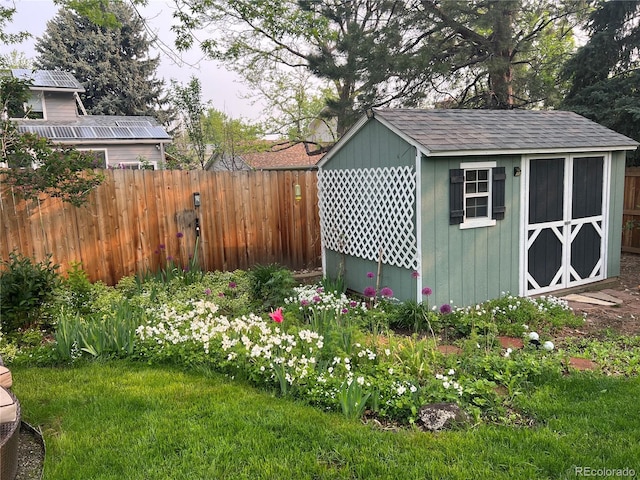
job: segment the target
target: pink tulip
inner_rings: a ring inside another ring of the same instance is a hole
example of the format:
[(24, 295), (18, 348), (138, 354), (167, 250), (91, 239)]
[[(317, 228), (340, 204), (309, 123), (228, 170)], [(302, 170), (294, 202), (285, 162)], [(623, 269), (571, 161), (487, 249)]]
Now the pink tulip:
[(284, 319), (283, 313), (282, 311), (282, 307), (277, 308), (274, 312), (269, 313), (269, 315), (273, 320), (273, 321), (277, 323), (281, 323)]

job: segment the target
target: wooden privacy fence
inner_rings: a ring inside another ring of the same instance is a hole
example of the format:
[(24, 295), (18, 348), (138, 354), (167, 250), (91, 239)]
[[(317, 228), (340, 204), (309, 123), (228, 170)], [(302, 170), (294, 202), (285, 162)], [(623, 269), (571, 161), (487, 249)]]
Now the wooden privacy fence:
[(626, 169), (625, 176), (623, 213), (623, 223), (622, 250), (627, 252), (640, 253), (640, 167), (632, 167)]
[[(105, 182), (92, 193), (86, 206), (77, 208), (52, 198), (28, 203), (15, 197), (11, 188), (4, 184), (0, 187), (0, 254), (4, 260), (13, 249), (41, 261), (51, 252), (53, 262), (61, 264), (61, 272), (68, 271), (72, 262), (81, 262), (91, 281), (101, 280), (112, 286), (123, 276), (166, 268), (169, 261), (185, 266), (194, 253), (202, 269), (207, 271), (245, 269), (257, 264), (279, 263), (292, 269), (313, 268), (321, 264), (320, 232), (317, 199), (317, 175), (315, 171), (271, 171), (237, 172), (117, 170), (106, 170)], [(194, 207), (194, 192), (200, 193), (201, 207)], [(296, 199), (297, 184), (302, 198)], [(196, 237), (197, 224), (201, 235)]]

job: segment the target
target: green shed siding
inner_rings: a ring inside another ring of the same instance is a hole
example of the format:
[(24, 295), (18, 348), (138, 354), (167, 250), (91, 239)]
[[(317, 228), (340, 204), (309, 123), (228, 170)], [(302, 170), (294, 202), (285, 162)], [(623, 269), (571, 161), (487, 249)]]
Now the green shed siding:
[(480, 161), (496, 161), (497, 165), (505, 167), (508, 173), (521, 164), (521, 156), (496, 156), (488, 157), (423, 158), (421, 170), (422, 272), (422, 284), (433, 289), (433, 297), (429, 300), (435, 304), (452, 303), (457, 306), (469, 305), (491, 298), (499, 297), (502, 292), (519, 293), (519, 279), (520, 178), (507, 174), (505, 186), (506, 213), (504, 220), (498, 220), (495, 226), (466, 229), (460, 229), (458, 225), (449, 225), (448, 197), (449, 193), (449, 170), (459, 168), (461, 163)]
[[(409, 166), (415, 166), (416, 149), (400, 137), (376, 121), (369, 121), (361, 130), (342, 147), (338, 155), (334, 156), (324, 168), (328, 170)], [(325, 249), (326, 275), (335, 278), (342, 273), (346, 286), (351, 290), (362, 293), (367, 286), (376, 286), (377, 278), (368, 279), (367, 273), (372, 272), (377, 276), (378, 267), (377, 262), (346, 255)], [(379, 288), (389, 287), (400, 300), (415, 299), (415, 293), (417, 289), (417, 281), (412, 277), (411, 272), (406, 269), (385, 264), (383, 259)], [(414, 226), (416, 221), (414, 214)]]
[[(497, 133), (502, 131), (492, 124), (486, 128), (496, 134), (495, 146), (482, 148), (484, 137), (465, 136), (459, 138), (463, 145), (459, 149), (444, 132), (449, 126), (445, 117), (451, 112), (421, 113), (383, 111), (382, 122), (362, 119), (352, 136), (347, 135), (321, 166), (321, 170), (364, 169), (391, 167), (417, 167), (417, 213), (414, 217), (419, 255), (419, 279), (413, 278), (411, 269), (387, 265), (383, 258), (380, 279), (377, 278), (378, 264), (377, 260), (367, 260), (324, 249), (325, 274), (331, 277), (344, 276), (346, 287), (360, 293), (368, 286), (391, 287), (397, 299), (422, 301), (418, 286), (430, 287), (434, 293), (427, 301), (435, 307), (449, 302), (454, 306), (468, 306), (509, 293), (516, 295), (524, 293), (526, 256), (525, 246), (526, 222), (523, 217), (529, 196), (524, 176), (514, 176), (514, 167), (526, 170), (525, 159), (533, 158), (537, 145), (541, 152), (552, 149), (551, 155), (565, 158), (564, 146), (551, 145), (546, 137), (524, 142), (520, 136), (534, 135), (539, 129), (530, 128), (527, 122), (522, 122), (522, 133), (508, 142)], [(505, 216), (494, 225), (468, 228), (450, 224), (450, 170), (461, 168), (461, 163), (494, 162), (505, 169), (504, 194)], [(607, 238), (607, 277), (619, 276), (625, 157), (625, 151), (611, 151), (611, 168), (609, 182)], [(544, 130), (553, 140), (557, 131), (549, 127), (547, 116), (525, 113), (526, 119)], [(589, 131), (593, 130), (594, 144), (617, 141), (614, 132), (603, 132), (589, 122)], [(566, 148), (575, 155), (581, 145), (573, 145), (574, 137), (561, 137), (569, 143)], [(583, 120), (556, 115), (552, 117), (580, 126)], [(418, 166), (415, 165), (418, 148), (424, 152)], [(467, 128), (475, 132), (471, 118)], [(465, 156), (464, 147), (474, 146)], [(609, 155), (608, 151), (598, 148), (597, 152)], [(374, 278), (367, 278), (367, 272), (373, 272)], [(457, 112), (467, 118), (468, 112)], [(428, 125), (438, 127), (433, 132)], [(501, 148), (504, 142), (506, 151)]]
[(625, 164), (626, 155), (625, 152), (612, 152), (611, 161), (610, 189), (609, 196), (609, 214), (607, 264), (607, 277), (614, 277), (620, 275), (620, 264), (622, 237), (622, 229), (624, 186)]
[[(375, 287), (377, 282), (377, 263), (367, 260), (350, 256), (344, 256), (339, 253), (331, 251), (326, 251), (326, 260), (327, 272), (331, 272), (330, 277), (336, 278), (339, 271), (342, 272), (346, 287), (355, 292), (362, 294), (365, 288), (369, 286)], [(394, 296), (400, 300), (406, 300), (415, 299), (415, 294), (417, 287), (417, 282), (408, 270), (400, 267), (387, 265), (382, 263), (379, 288), (390, 287), (394, 293)], [(368, 278), (366, 274), (370, 272), (374, 274), (374, 278)]]
[(343, 145), (338, 155), (334, 156), (329, 163), (322, 167), (328, 170), (334, 169), (373, 168), (384, 167), (415, 166), (416, 149), (400, 137), (376, 121), (368, 121), (356, 135)]

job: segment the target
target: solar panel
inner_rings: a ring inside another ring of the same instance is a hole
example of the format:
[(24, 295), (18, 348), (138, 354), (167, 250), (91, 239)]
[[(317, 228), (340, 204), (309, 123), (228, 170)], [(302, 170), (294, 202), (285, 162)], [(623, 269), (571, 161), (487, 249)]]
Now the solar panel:
[(38, 71), (37, 74), (46, 74), (51, 85), (59, 87), (63, 87), (76, 88), (80, 86), (76, 79), (71, 74), (67, 72), (57, 71)]
[(112, 132), (111, 127), (102, 127), (97, 126), (93, 127), (88, 127), (93, 129), (96, 138), (116, 138)]
[(59, 125), (50, 126), (40, 125), (18, 125), (18, 131), (34, 133), (41, 136), (53, 139), (131, 139), (135, 138), (144, 139), (170, 139), (171, 137), (166, 133), (162, 127), (129, 127), (93, 126)]
[(171, 138), (162, 127), (151, 127), (147, 129), (149, 132), (149, 136), (152, 138)]
[(77, 133), (77, 138), (95, 138), (96, 136), (96, 132), (95, 132), (93, 127), (74, 127), (74, 128)]
[(50, 128), (53, 130), (53, 137), (58, 138), (77, 138), (74, 133), (72, 127), (68, 126), (54, 126)]
[(53, 131), (52, 133), (51, 127), (45, 126), (21, 125), (19, 125), (18, 128), (19, 131), (24, 133), (25, 132), (32, 133), (41, 136), (49, 138), (53, 136)]
[(128, 127), (149, 127), (153, 125), (148, 121), (146, 120), (125, 120), (123, 121), (117, 121), (115, 122), (117, 126)]
[(140, 127), (133, 127), (133, 126), (128, 129), (131, 131), (133, 137), (140, 138), (146, 138), (150, 136), (149, 130), (148, 128)]

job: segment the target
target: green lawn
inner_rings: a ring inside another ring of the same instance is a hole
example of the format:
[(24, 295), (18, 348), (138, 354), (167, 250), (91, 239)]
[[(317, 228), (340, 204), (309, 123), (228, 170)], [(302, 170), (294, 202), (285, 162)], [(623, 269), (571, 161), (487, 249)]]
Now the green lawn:
[(536, 422), (534, 428), (482, 425), (470, 429), (433, 434), (407, 430), (397, 432), (377, 430), (358, 421), (348, 421), (339, 413), (324, 413), (295, 401), (280, 398), (220, 376), (120, 361), (84, 363), (67, 369), (12, 366), (15, 393), (21, 401), (24, 420), (43, 429), (47, 450), (44, 479), (297, 479), (423, 479), (543, 479), (577, 478), (575, 467), (618, 469), (631, 468), (640, 476), (640, 379), (577, 374), (541, 385), (519, 399), (519, 406)]

